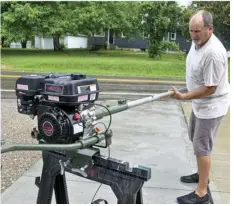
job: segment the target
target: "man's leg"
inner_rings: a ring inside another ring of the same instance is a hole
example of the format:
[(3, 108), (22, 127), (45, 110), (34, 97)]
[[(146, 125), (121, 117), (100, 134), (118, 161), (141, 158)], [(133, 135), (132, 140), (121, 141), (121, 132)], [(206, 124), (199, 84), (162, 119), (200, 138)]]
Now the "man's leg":
[(198, 196), (202, 197), (207, 194), (207, 190), (208, 184), (209, 174), (211, 166), (211, 157), (209, 156), (198, 156), (197, 158), (198, 170), (199, 178), (199, 182), (197, 187), (195, 191), (195, 192)]
[[(195, 129), (196, 127), (196, 118), (192, 110), (191, 112), (190, 118), (188, 126), (188, 132), (189, 140), (193, 143)], [(198, 169), (196, 173), (184, 176), (181, 176), (180, 180), (185, 183), (197, 183), (199, 182)], [(197, 166), (198, 164), (198, 158), (197, 160)]]
[(195, 193), (201, 197), (202, 197), (207, 194), (208, 180), (211, 167), (211, 159), (210, 155), (213, 147), (213, 145), (218, 128), (223, 117), (218, 117), (220, 118), (210, 119), (198, 119), (196, 120), (197, 126), (195, 130), (194, 142), (193, 143), (194, 148), (194, 152), (197, 158), (197, 164), (198, 168), (199, 180), (198, 185), (195, 191)]
[(195, 117), (195, 127), (192, 142), (193, 142), (194, 152), (197, 158), (198, 174), (194, 175), (185, 176), (181, 179), (186, 180), (190, 180), (186, 182), (198, 182), (198, 185), (195, 191), (183, 196), (177, 198), (178, 203), (183, 204), (206, 204), (210, 202), (210, 198), (207, 192), (208, 180), (210, 170), (211, 166), (211, 160), (210, 156), (213, 146), (213, 144), (216, 134), (218, 128), (222, 117), (211, 119), (199, 119)]

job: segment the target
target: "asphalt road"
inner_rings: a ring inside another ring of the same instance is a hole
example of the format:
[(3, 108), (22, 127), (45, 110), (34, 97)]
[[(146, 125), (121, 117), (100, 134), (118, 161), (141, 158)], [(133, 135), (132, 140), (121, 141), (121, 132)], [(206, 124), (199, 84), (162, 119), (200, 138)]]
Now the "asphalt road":
[[(154, 78), (135, 77), (103, 76), (96, 76), (98, 81), (101, 92), (100, 93), (100, 100), (107, 99), (114, 99), (125, 98), (134, 99), (139, 98), (142, 96), (146, 96), (157, 93), (162, 93), (168, 91), (172, 86), (176, 86), (178, 88), (184, 88), (185, 84), (184, 80), (178, 80)], [(10, 99), (15, 98), (15, 83), (18, 78), (23, 75), (30, 74), (32, 73), (17, 72), (1, 71), (1, 94), (3, 99)]]

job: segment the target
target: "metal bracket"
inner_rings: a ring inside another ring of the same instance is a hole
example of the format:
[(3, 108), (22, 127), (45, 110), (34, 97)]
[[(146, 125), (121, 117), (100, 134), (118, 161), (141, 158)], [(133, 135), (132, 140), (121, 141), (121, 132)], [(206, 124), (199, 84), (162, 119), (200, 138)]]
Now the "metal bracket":
[(65, 162), (64, 162), (61, 160), (59, 160), (60, 167), (61, 169), (60, 174), (63, 175), (65, 171), (65, 168), (70, 164), (70, 160), (68, 160)]

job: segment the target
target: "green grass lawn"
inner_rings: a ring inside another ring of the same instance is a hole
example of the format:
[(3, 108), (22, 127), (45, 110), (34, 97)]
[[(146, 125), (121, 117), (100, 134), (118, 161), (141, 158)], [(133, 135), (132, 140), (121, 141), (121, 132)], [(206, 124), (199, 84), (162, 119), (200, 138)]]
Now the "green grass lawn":
[(184, 77), (185, 73), (185, 62), (181, 60), (180, 61), (176, 55), (164, 54), (162, 60), (151, 59), (147, 57), (147, 53), (130, 51), (109, 51), (103, 50), (92, 52), (85, 50), (67, 50), (64, 52), (59, 52), (41, 50), (23, 49), (2, 49), (2, 64), (6, 65), (6, 68), (11, 70), (24, 71), (51, 72), (78, 72), (90, 75), (118, 75), (129, 76), (168, 77)]
[(65, 52), (57, 52), (45, 50), (27, 49), (1, 49), (2, 59), (2, 64), (7, 67), (4, 69), (19, 71), (53, 72), (70, 72), (83, 73), (89, 75), (110, 75), (133, 76), (162, 77), (185, 78), (185, 59), (181, 60), (178, 56), (178, 54), (164, 54), (161, 60), (153, 59), (148, 58), (148, 54), (144, 52), (125, 51), (117, 50), (106, 51), (106, 50), (95, 51), (79, 50), (65, 50)]

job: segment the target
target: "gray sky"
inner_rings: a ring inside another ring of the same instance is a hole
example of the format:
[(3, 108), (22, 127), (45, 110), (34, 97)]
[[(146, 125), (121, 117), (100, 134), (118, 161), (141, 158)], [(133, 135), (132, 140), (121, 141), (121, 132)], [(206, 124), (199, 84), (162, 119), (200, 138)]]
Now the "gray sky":
[(175, 0), (181, 5), (188, 6), (192, 1), (193, 0)]

